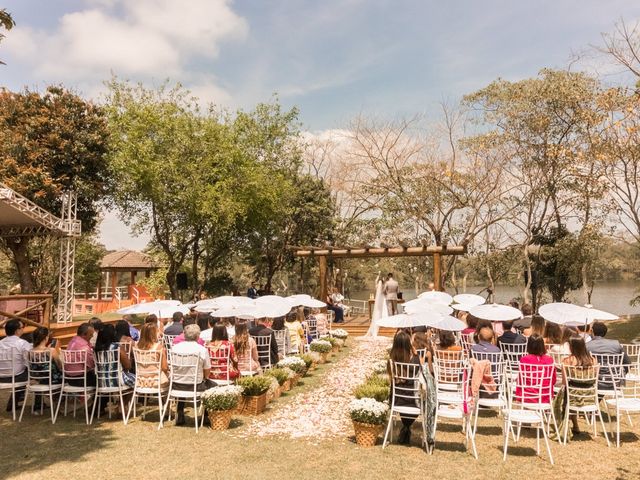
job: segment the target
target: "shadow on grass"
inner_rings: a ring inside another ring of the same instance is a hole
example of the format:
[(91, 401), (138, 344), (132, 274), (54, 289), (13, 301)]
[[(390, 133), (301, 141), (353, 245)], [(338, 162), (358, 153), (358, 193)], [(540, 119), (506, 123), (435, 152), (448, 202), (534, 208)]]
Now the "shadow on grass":
[(41, 472), (59, 463), (69, 462), (71, 463), (80, 462), (88, 455), (110, 448), (116, 439), (114, 434), (107, 428), (101, 425), (85, 425), (84, 420), (84, 415), (79, 412), (75, 420), (72, 415), (65, 418), (60, 415), (55, 425), (51, 425), (50, 417), (46, 416), (40, 417), (33, 417), (25, 415), (21, 423), (13, 422), (10, 417), (3, 415), (0, 419), (0, 429), (2, 433), (5, 454), (0, 465), (0, 478), (10, 478), (14, 475), (36, 472)]

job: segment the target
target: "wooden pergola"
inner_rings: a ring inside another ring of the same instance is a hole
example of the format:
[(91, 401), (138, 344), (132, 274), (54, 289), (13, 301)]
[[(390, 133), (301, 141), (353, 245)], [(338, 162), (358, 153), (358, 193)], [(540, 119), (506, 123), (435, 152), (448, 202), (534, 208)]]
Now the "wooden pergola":
[(328, 291), (327, 284), (327, 258), (341, 258), (346, 259), (371, 258), (426, 256), (433, 256), (433, 262), (434, 286), (436, 290), (442, 290), (441, 268), (442, 256), (463, 255), (467, 253), (467, 246), (450, 246), (414, 246), (374, 247), (343, 248), (333, 247), (290, 247), (294, 250), (294, 256), (302, 258), (318, 258), (319, 264), (319, 271), (320, 299), (324, 300), (327, 296)]

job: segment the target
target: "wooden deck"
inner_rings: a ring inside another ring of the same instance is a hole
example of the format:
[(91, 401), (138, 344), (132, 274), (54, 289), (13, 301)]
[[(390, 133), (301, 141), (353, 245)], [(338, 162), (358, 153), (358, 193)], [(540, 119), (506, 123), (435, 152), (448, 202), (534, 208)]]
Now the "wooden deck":
[[(364, 336), (369, 328), (370, 321), (367, 315), (360, 315), (349, 318), (345, 318), (345, 322), (340, 324), (333, 324), (333, 328), (341, 328), (345, 330), (353, 337)], [(379, 328), (378, 336), (393, 337), (397, 329), (389, 328)]]

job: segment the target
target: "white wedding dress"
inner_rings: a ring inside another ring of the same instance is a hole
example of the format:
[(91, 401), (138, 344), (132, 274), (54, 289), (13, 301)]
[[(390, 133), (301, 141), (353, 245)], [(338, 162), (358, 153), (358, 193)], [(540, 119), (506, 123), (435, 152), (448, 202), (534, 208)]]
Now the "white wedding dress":
[(370, 326), (365, 336), (368, 337), (377, 337), (379, 329), (379, 320), (388, 316), (388, 310), (386, 298), (383, 292), (383, 284), (382, 280), (378, 280), (376, 286), (376, 291), (374, 305), (373, 305), (371, 322)]

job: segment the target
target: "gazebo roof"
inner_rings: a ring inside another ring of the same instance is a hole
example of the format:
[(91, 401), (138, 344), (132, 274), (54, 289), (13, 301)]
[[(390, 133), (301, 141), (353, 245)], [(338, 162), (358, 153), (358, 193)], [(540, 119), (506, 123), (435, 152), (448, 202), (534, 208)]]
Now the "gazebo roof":
[(107, 253), (102, 259), (100, 270), (124, 270), (128, 271), (143, 270), (150, 270), (157, 269), (158, 266), (149, 255), (141, 252), (130, 250), (124, 250)]

